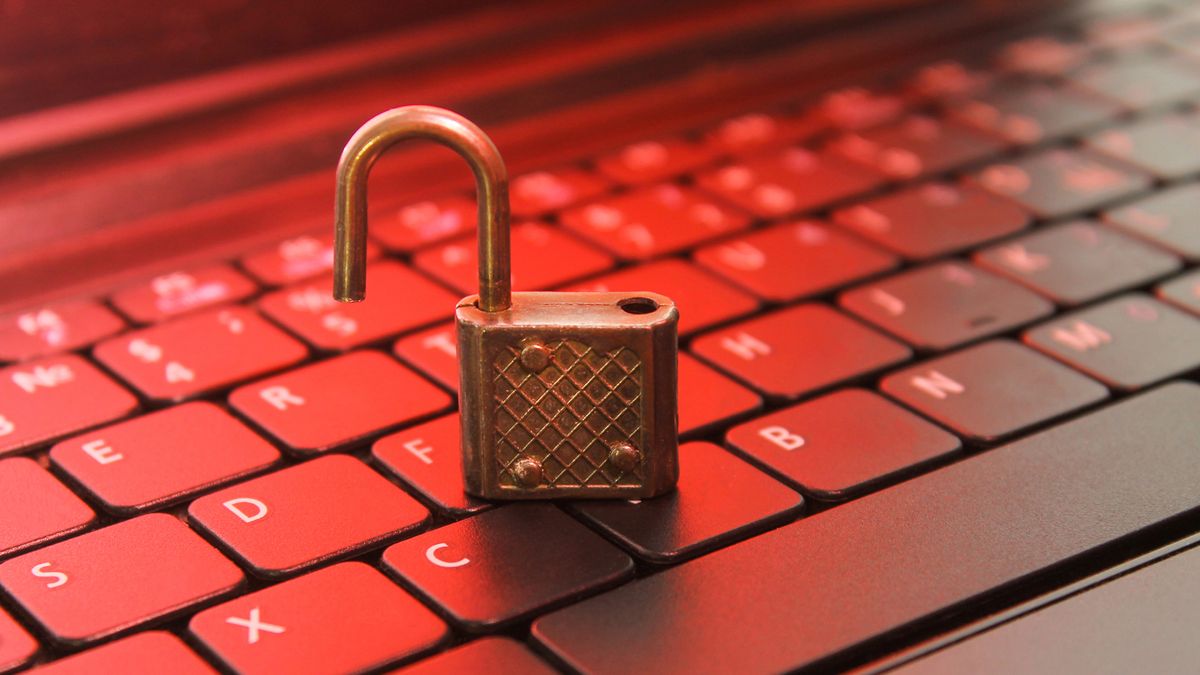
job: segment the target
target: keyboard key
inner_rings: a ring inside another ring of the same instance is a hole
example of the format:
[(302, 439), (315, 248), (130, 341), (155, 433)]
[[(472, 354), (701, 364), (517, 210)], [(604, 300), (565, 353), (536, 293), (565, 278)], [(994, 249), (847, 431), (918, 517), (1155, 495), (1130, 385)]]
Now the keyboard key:
[(334, 565), (253, 593), (198, 613), (189, 623), (189, 631), (231, 671), (239, 673), (356, 673), (375, 669), (428, 651), (448, 637), (445, 623), (375, 569), (357, 561)]
[(610, 179), (628, 185), (648, 184), (671, 179), (699, 168), (711, 162), (715, 155), (712, 150), (702, 145), (680, 138), (665, 138), (656, 140), (638, 142), (627, 145), (612, 153), (599, 157), (596, 162), (597, 168)]
[(158, 276), (148, 281), (125, 289), (114, 294), (111, 299), (114, 306), (133, 321), (140, 323), (154, 323), (187, 312), (240, 300), (253, 294), (258, 289), (251, 281), (227, 266), (217, 265), (193, 271), (171, 273)]
[(893, 256), (851, 237), (811, 221), (784, 224), (761, 230), (702, 249), (694, 253), (698, 262), (768, 301), (786, 302), (818, 294), (893, 269), (899, 261)]
[(137, 408), (137, 398), (78, 356), (67, 354), (42, 359), (0, 369), (0, 455), (25, 448), (124, 416)]
[(21, 361), (78, 349), (120, 331), (125, 325), (121, 319), (100, 304), (89, 301), (68, 301), (25, 310), (0, 317), (0, 361)]
[(1150, 176), (1098, 155), (1076, 150), (1053, 149), (1014, 160), (1010, 163), (993, 164), (975, 175), (979, 184), (995, 193), (1012, 199), (1041, 218), (1054, 219), (1090, 211), (1147, 189), (1150, 185)]
[(329, 351), (340, 351), (364, 345), (413, 328), (451, 317), (459, 297), (428, 280), (400, 263), (378, 261), (367, 266), (367, 299), (358, 303), (339, 303), (332, 296), (332, 279), (297, 286), (264, 296), (259, 305), (263, 312), (318, 349)]
[(749, 225), (749, 219), (740, 212), (713, 203), (692, 189), (670, 184), (662, 184), (611, 196), (604, 200), (563, 212), (560, 217), (564, 225), (586, 239), (625, 260), (643, 260), (678, 251), (712, 239), (744, 229)]
[(1169, 250), (1193, 262), (1200, 262), (1200, 221), (1195, 217), (1200, 207), (1200, 184), (1187, 184), (1162, 191), (1122, 207), (1107, 211), (1104, 215), (1106, 222)]
[(244, 580), (241, 571), (175, 517), (165, 514), (149, 514), (84, 534), (11, 559), (0, 565), (0, 586), (58, 642), (74, 647), (184, 611), (236, 589)]
[(519, 218), (533, 217), (589, 200), (606, 192), (609, 187), (608, 181), (596, 174), (572, 167), (566, 167), (548, 171), (539, 171), (518, 176), (512, 180), (510, 194), (512, 215)]
[[(613, 258), (578, 241), (571, 236), (542, 223), (524, 223), (512, 229), (511, 249), (513, 273), (512, 280), (514, 290), (544, 290), (561, 285), (572, 280), (601, 272), (613, 266)], [(414, 257), (414, 265), (463, 294), (478, 293), (477, 247), (474, 238), (460, 240), (418, 252)]]
[(1116, 545), (1199, 506), (1200, 463), (1195, 462), (1195, 440), (1200, 434), (1200, 386), (1176, 384), (892, 487), (537, 619), (531, 636), (572, 670), (593, 673), (654, 672), (783, 672), (822, 662), (869, 641), (890, 637), (893, 648), (921, 638), (937, 617), (989, 607), (984, 603), (1031, 589), (1050, 572)]
[(469, 515), (491, 507), (489, 503), (466, 495), (464, 491), (461, 440), (461, 424), (459, 415), (454, 413), (385, 437), (375, 443), (371, 451), (374, 460), (409, 486), (443, 513), (453, 517)]
[[(95, 522), (95, 512), (31, 458), (18, 457), (0, 461), (0, 512), (5, 515), (0, 522), (0, 556), (4, 556), (72, 534)], [(0, 651), (5, 644), (0, 636)]]
[(1098, 132), (1083, 139), (1087, 148), (1131, 164), (1152, 174), (1160, 180), (1173, 180), (1200, 172), (1200, 121), (1194, 113), (1189, 113), (1142, 119)]
[(1040, 144), (1092, 128), (1121, 113), (1121, 106), (1075, 88), (1037, 83), (1026, 83), (998, 87), (971, 100), (953, 104), (949, 110), (951, 119), (1007, 142), (1024, 145)]
[(762, 406), (762, 399), (755, 393), (712, 369), (681, 351), (678, 355), (678, 408), (680, 436), (697, 435), (714, 426), (757, 410)]
[(1068, 42), (1059, 37), (1049, 36), (1033, 36), (1007, 44), (1000, 52), (995, 60), (998, 68), (1010, 74), (1037, 76), (1055, 76), (1064, 75), (1078, 67), (1088, 56), (1088, 46), (1078, 42)]
[(1060, 317), (1025, 332), (1025, 342), (1057, 358), (1114, 388), (1127, 391), (1139, 389), (1200, 366), (1200, 321), (1166, 305), (1139, 294), (1131, 294)]
[(762, 155), (699, 174), (696, 179), (699, 186), (762, 218), (781, 217), (815, 209), (873, 189), (883, 181), (878, 177), (828, 153), (818, 154), (798, 147)]
[(569, 285), (561, 290), (592, 291), (639, 291), (652, 290), (672, 298), (680, 312), (678, 333), (684, 336), (754, 311), (759, 307), (758, 300), (681, 260), (669, 259), (626, 268), (594, 279)]
[(844, 293), (839, 297), (842, 307), (879, 326), (921, 350), (943, 350), (1016, 328), (1050, 314), (1054, 306), (1035, 294), (1015, 284), (968, 265), (955, 262), (945, 262), (914, 269)]
[(749, 320), (697, 338), (691, 347), (694, 353), (772, 397), (791, 399), (906, 361), (912, 354), (908, 348), (823, 305), (809, 304), (789, 308)]
[(862, 87), (848, 87), (825, 94), (809, 114), (830, 126), (846, 131), (861, 131), (893, 121), (902, 115), (906, 107), (904, 99), (894, 94), (868, 90)]
[(278, 578), (395, 538), (422, 525), (430, 514), (411, 497), (353, 457), (332, 454), (256, 478), (194, 500), (187, 511), (190, 521), (212, 535), (257, 575)]
[(730, 429), (726, 435), (727, 442), (754, 463), (786, 483), (822, 501), (840, 501), (859, 496), (940, 463), (958, 454), (962, 444), (957, 438), (872, 392), (859, 389), (845, 389), (747, 422)]
[(682, 562), (795, 519), (805, 504), (801, 496), (717, 446), (707, 442), (692, 442), (679, 447), (680, 477), (676, 491), (653, 499), (641, 500), (594, 500), (572, 503), (568, 508), (642, 560), (662, 564)]
[(1062, 305), (1077, 305), (1113, 293), (1149, 283), (1180, 268), (1180, 261), (1173, 256), (1134, 239), (1088, 221), (1077, 221), (1043, 229), (976, 254), (975, 262), (981, 266), (1025, 285)]
[(914, 115), (898, 123), (857, 133), (841, 136), (830, 143), (829, 148), (841, 157), (875, 171), (890, 179), (903, 180), (942, 173), (986, 159), (1002, 150), (1003, 144), (979, 133), (950, 122), (945, 122), (923, 115)]
[(528, 648), (512, 639), (504, 637), (484, 637), (394, 672), (394, 675), (459, 675), (465, 673), (487, 673), (491, 675), (554, 675), (557, 671), (535, 656)]
[(474, 199), (459, 195), (455, 195), (434, 200), (428, 200), (388, 209), (371, 215), (370, 235), (390, 251), (408, 253), (424, 246), (476, 231), (477, 207)]
[(1087, 63), (1068, 77), (1085, 88), (1135, 110), (1164, 105), (1193, 97), (1200, 92), (1200, 74), (1195, 66), (1173, 58), (1152, 57), (1144, 54), (1134, 57), (1122, 57)]
[(938, 182), (907, 188), (834, 212), (833, 221), (911, 260), (919, 260), (942, 256), (1020, 231), (1028, 226), (1031, 218), (1027, 212), (1009, 200), (995, 196), (975, 185), (942, 183)]
[(278, 460), (280, 455), (274, 447), (215, 405), (205, 402), (193, 402), (133, 419), (60, 442), (51, 449), (50, 458), (56, 468), (72, 478), (110, 511), (123, 515), (165, 505), (265, 468)]
[(38, 644), (28, 632), (2, 609), (0, 609), (0, 672), (7, 672), (23, 665), (31, 659), (38, 649)]
[(779, 147), (807, 139), (828, 128), (826, 122), (817, 116), (790, 116), (762, 113), (748, 113), (724, 120), (705, 135), (706, 145), (719, 155), (740, 155), (771, 147)]
[(1190, 273), (1168, 281), (1160, 285), (1158, 289), (1158, 296), (1162, 299), (1200, 316), (1200, 270), (1196, 270)]
[[(334, 238), (332, 232), (325, 231), (319, 234), (303, 235), (285, 240), (271, 247), (244, 257), (240, 261), (242, 267), (262, 283), (271, 286), (285, 286), (330, 271), (333, 265), (333, 252)], [(367, 258), (372, 259), (377, 258), (381, 250), (373, 241), (367, 241)]]
[(173, 675), (216, 675), (217, 671), (194, 652), (179, 637), (164, 631), (148, 631), (115, 641), (41, 666), (35, 671), (40, 675), (87, 675), (95, 673), (122, 673), (126, 675), (156, 675), (166, 673)]
[(1008, 672), (1039, 673), (1134, 673), (1150, 668), (1159, 672), (1187, 673), (1200, 659), (1192, 629), (1200, 620), (1200, 551), (1194, 548), (1098, 584), (1092, 584), (1082, 592), (1015, 617), (890, 672), (905, 675), (976, 672), (987, 669), (986, 664), (1002, 663)]
[(1104, 400), (1109, 392), (1100, 384), (1052, 360), (1014, 342), (998, 339), (889, 374), (879, 384), (886, 393), (950, 428), (960, 435), (981, 443), (990, 443)]
[(417, 420), (449, 407), (452, 401), (447, 394), (384, 354), (372, 351), (360, 351), (317, 363), (241, 387), (229, 395), (232, 406), (297, 453), (309, 454), (329, 451), (400, 424)]
[(393, 350), (398, 357), (423, 374), (449, 390), (457, 392), (459, 388), (459, 375), (457, 358), (455, 325), (451, 324), (439, 326), (418, 332), (398, 340), (395, 344)]
[(212, 310), (120, 336), (102, 343), (94, 349), (95, 357), (146, 396), (159, 401), (179, 401), (273, 371), (304, 359), (308, 353), (306, 348), (246, 308), (234, 307), (228, 309)]
[(383, 554), (383, 566), (468, 632), (483, 632), (498, 629), (529, 616), (614, 585), (632, 577), (634, 568), (631, 559), (592, 531), (549, 504), (516, 504), (488, 511), (391, 546)]
[(979, 95), (991, 85), (993, 77), (988, 71), (969, 69), (958, 61), (946, 60), (933, 63), (916, 71), (909, 84), (910, 88), (918, 97), (935, 99), (943, 101), (955, 101)]

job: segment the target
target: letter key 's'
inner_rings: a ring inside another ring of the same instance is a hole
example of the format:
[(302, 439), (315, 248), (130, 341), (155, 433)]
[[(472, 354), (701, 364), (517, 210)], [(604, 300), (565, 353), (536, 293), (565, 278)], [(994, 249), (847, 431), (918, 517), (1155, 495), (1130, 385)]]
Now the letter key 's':
[(335, 296), (342, 301), (361, 301), (365, 293), (367, 172), (380, 153), (396, 142), (413, 137), (435, 140), (452, 148), (468, 161), (475, 174), (478, 200), (480, 293), (461, 300), (456, 308), (464, 469), (466, 490), (478, 496), (500, 499), (575, 497), (645, 498), (671, 490), (677, 480), (677, 311), (670, 299), (654, 293), (560, 292), (510, 292), (508, 175), (496, 146), (477, 126), (453, 112), (426, 106), (409, 106), (388, 111), (370, 120), (350, 139), (337, 170)]

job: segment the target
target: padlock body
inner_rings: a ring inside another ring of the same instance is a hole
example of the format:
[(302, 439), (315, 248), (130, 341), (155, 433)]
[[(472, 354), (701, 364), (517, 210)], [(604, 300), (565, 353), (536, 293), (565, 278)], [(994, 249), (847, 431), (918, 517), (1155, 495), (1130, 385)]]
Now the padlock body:
[(672, 490), (678, 477), (677, 438), (677, 311), (671, 299), (654, 293), (522, 292), (512, 294), (512, 307), (500, 312), (482, 312), (477, 306), (477, 295), (462, 299), (456, 310), (465, 488), (473, 495), (491, 499), (605, 498), (647, 498)]

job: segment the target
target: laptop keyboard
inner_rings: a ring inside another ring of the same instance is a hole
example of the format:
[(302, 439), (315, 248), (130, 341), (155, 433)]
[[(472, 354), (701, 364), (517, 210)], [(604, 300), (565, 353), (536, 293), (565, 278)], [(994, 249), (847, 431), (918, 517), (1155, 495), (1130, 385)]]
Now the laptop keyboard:
[(492, 505), (461, 493), (452, 306), (476, 284), (473, 198), (465, 193), (372, 213), (368, 302), (342, 306), (331, 299), (329, 230), (88, 298), (55, 303), (0, 317), (0, 669), (37, 664), (102, 672), (140, 661), (156, 672), (353, 672), (415, 663), (414, 672), (509, 666), (518, 673), (566, 667), (588, 672), (753, 672), (855, 665), (1121, 559), (1168, 541), (1168, 525), (1197, 507), (1200, 394), (1200, 185), (1200, 58), (1195, 11), (1159, 8), (1102, 19), (1004, 47), (985, 69), (938, 62), (879, 92), (851, 87), (810, 103), (751, 113), (513, 179), (513, 284), (519, 289), (656, 290), (680, 307), (680, 483), (677, 493), (651, 501)]

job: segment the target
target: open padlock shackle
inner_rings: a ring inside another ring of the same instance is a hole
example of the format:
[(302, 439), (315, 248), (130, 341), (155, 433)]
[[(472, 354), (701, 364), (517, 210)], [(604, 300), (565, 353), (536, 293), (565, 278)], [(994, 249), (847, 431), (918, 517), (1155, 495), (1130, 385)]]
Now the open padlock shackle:
[(414, 105), (396, 108), (377, 115), (358, 129), (344, 149), (338, 164), (335, 207), (334, 297), (343, 302), (360, 302), (366, 294), (367, 179), (370, 169), (381, 154), (397, 142), (413, 138), (433, 140), (451, 148), (468, 162), (475, 176), (478, 207), (479, 309), (489, 312), (503, 311), (511, 306), (509, 208), (507, 171), (499, 152), (491, 140), (478, 126), (456, 113), (438, 107)]

